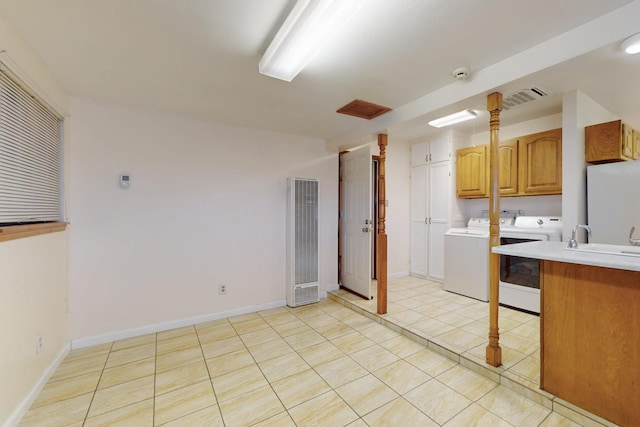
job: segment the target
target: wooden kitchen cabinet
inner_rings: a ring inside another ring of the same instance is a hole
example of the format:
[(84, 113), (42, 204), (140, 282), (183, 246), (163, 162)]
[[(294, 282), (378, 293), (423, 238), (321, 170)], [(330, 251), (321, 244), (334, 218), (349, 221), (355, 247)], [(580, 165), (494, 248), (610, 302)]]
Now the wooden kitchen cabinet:
[(516, 195), (518, 192), (518, 143), (517, 139), (513, 139), (500, 142), (498, 146), (499, 166), (499, 187), (500, 195), (503, 196)]
[[(562, 193), (562, 128), (551, 130), (499, 142), (498, 148), (499, 162), (499, 180), (500, 196), (550, 195)], [(489, 160), (488, 145), (460, 149), (457, 153), (456, 192), (457, 198), (472, 198), (489, 197)]]
[(610, 122), (602, 123), (585, 127), (585, 161), (591, 163), (601, 163), (630, 160), (634, 159), (634, 130), (628, 125), (621, 120), (616, 120)]
[(488, 196), (488, 173), (489, 165), (488, 160), (487, 145), (470, 147), (457, 150), (456, 159), (456, 196), (459, 198), (479, 198)]
[(518, 195), (539, 195), (562, 194), (562, 128), (552, 130), (529, 135), (518, 138)]
[(633, 133), (633, 159), (635, 160), (640, 159), (640, 131), (634, 130)]

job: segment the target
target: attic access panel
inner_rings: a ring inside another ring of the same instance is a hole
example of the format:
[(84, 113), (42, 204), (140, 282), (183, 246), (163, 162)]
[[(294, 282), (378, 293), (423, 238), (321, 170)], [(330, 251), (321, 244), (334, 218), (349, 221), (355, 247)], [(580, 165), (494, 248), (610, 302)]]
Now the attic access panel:
[(337, 113), (353, 116), (369, 120), (391, 111), (391, 108), (372, 103), (364, 100), (356, 99), (337, 110)]

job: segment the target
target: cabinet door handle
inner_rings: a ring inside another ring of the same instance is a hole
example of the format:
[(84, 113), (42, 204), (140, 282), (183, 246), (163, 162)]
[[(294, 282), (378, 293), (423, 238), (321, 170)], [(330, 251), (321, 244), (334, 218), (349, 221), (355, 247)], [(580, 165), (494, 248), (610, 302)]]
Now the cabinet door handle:
[(428, 224), (428, 218), (425, 218), (425, 224)]

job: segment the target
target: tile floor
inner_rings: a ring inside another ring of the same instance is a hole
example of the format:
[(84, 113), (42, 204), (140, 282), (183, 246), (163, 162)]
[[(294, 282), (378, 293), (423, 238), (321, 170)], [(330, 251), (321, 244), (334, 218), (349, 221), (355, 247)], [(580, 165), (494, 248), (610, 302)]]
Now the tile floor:
[[(485, 351), (488, 341), (489, 320), (488, 303), (445, 291), (442, 284), (412, 277), (406, 277), (389, 281), (388, 306), (387, 314), (380, 317), (388, 322), (444, 348), (455, 354), (489, 369), (485, 362)], [(503, 366), (492, 370), (497, 374), (505, 375), (517, 382), (533, 389), (539, 389), (540, 368), (540, 327), (539, 316), (504, 307), (499, 307), (499, 318), (500, 342), (503, 354)], [(377, 302), (375, 298), (369, 301), (343, 290), (331, 292), (333, 299), (355, 309), (359, 308), (371, 313), (377, 313)], [(372, 286), (372, 293), (375, 297), (377, 289), (375, 282)]]
[[(367, 305), (373, 302), (355, 300), (339, 291), (319, 303), (296, 308), (284, 307), (114, 342), (72, 351), (61, 364), (21, 422), (19, 426), (250, 426), (579, 426), (548, 406), (515, 392), (443, 354), (454, 348), (471, 357), (484, 357), (485, 340), (483, 303), (446, 293), (439, 284), (411, 278), (390, 281), (389, 314), (385, 317), (429, 336), (432, 349), (396, 330), (382, 325), (378, 319), (358, 313), (342, 304)], [(539, 348), (535, 335), (537, 317), (515, 312), (504, 316), (505, 357), (514, 373), (535, 382), (537, 378), (535, 359)]]

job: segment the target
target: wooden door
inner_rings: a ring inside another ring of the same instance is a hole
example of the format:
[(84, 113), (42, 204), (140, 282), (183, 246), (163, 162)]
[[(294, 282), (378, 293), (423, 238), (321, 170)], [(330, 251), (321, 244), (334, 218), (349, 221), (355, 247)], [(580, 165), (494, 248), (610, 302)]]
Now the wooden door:
[(520, 194), (561, 194), (562, 190), (562, 129), (555, 129), (518, 138), (518, 157), (519, 168), (518, 185)]
[(457, 151), (456, 160), (456, 196), (459, 198), (468, 198), (487, 197), (488, 193), (488, 173), (487, 175), (488, 165), (487, 148), (485, 144), (482, 146), (470, 147), (461, 149)]
[(632, 159), (634, 154), (634, 133), (633, 129), (627, 124), (623, 122), (622, 125), (622, 143), (621, 152), (622, 156)]
[(505, 196), (517, 194), (518, 190), (517, 182), (518, 180), (518, 144), (517, 139), (502, 141), (498, 146), (499, 166), (499, 187), (501, 196)]

